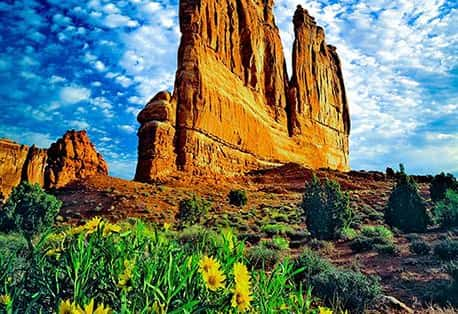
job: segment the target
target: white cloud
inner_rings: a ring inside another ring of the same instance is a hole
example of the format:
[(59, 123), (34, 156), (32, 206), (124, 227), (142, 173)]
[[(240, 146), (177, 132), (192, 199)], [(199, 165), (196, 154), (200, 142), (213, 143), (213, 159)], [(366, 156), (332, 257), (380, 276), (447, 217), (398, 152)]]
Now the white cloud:
[(122, 125), (118, 127), (125, 132), (130, 133), (131, 133), (131, 134), (136, 132), (136, 128), (130, 125)]
[(104, 25), (110, 28), (124, 27), (128, 27), (133, 28), (139, 26), (139, 25), (138, 21), (130, 19), (129, 17), (123, 15), (117, 14), (109, 14), (104, 20)]
[(78, 86), (68, 86), (61, 88), (59, 96), (61, 101), (66, 104), (75, 104), (82, 101), (89, 100), (89, 99), (91, 95), (91, 91), (88, 89), (84, 87)]

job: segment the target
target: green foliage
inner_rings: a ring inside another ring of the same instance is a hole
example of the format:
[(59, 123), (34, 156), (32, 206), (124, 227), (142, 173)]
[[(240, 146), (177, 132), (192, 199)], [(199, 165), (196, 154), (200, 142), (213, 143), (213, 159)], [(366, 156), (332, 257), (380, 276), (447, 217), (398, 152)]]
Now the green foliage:
[(362, 252), (369, 251), (375, 249), (381, 253), (394, 252), (396, 251), (393, 242), (393, 234), (390, 230), (383, 226), (366, 226), (361, 229), (361, 234), (356, 237), (350, 244), (353, 251), (358, 252)]
[(23, 234), (26, 239), (30, 240), (35, 234), (43, 231), (48, 228), (53, 224), (63, 202), (48, 194), (37, 184), (31, 184), (27, 182), (23, 182), (13, 189), (12, 193), (3, 208), (2, 212), (0, 225), (14, 227), (14, 229)]
[(376, 244), (375, 243), (374, 248), (379, 254), (388, 255), (396, 255), (400, 252), (399, 251), (393, 243), (388, 243), (390, 244)]
[(427, 255), (430, 253), (431, 249), (430, 245), (426, 242), (423, 240), (413, 240), (415, 241), (411, 242), (409, 248), (412, 253), (419, 255)]
[(452, 174), (446, 174), (442, 172), (434, 177), (432, 181), (430, 186), (430, 190), (431, 200), (435, 202), (436, 202), (440, 201), (444, 199), (446, 195), (446, 191), (449, 189), (458, 189), (458, 183), (455, 178)]
[(273, 267), (280, 259), (279, 252), (275, 249), (269, 248), (262, 244), (251, 247), (246, 253), (246, 257), (250, 266), (255, 269), (265, 268), (269, 269)]
[(355, 312), (359, 313), (363, 312), (382, 292), (378, 278), (364, 275), (360, 272), (351, 270), (338, 268), (317, 256), (312, 251), (306, 251), (296, 262), (296, 268), (303, 270), (295, 278), (307, 285), (313, 286), (313, 292), (328, 304), (350, 310), (353, 314)]
[(289, 242), (286, 238), (279, 236), (274, 236), (272, 240), (272, 241), (276, 248), (277, 248), (280, 250), (285, 250), (289, 248)]
[(434, 219), (436, 223), (440, 224), (443, 228), (458, 227), (458, 192), (450, 189), (446, 191), (446, 192), (443, 200), (439, 201), (436, 205), (434, 211)]
[(195, 224), (199, 222), (203, 218), (206, 216), (212, 207), (212, 203), (196, 195), (192, 195), (190, 199), (181, 200), (179, 204), (179, 212), (177, 218), (181, 220), (183, 224)]
[(346, 240), (351, 240), (355, 239), (358, 235), (357, 231), (354, 229), (350, 227), (344, 227), (341, 231), (341, 238), (345, 239)]
[(458, 262), (454, 261), (456, 262), (451, 262), (447, 267), (447, 271), (449, 274), (451, 278), (451, 282), (448, 288), (444, 292), (444, 298), (446, 302), (451, 304), (455, 306), (458, 306)]
[(458, 240), (447, 239), (442, 241), (434, 247), (434, 254), (440, 258), (444, 260), (450, 260), (457, 259), (458, 257)]
[[(19, 264), (23, 247), (19, 244), (7, 254), (2, 245), (0, 255), (0, 295), (9, 295), (11, 299), (11, 313), (55, 313), (60, 302), (68, 299), (82, 305), (88, 304), (90, 300), (110, 306), (114, 313), (231, 313), (236, 311), (231, 304), (234, 286), (233, 267), (236, 262), (247, 263), (243, 255), (244, 245), (226, 231), (219, 237), (213, 235), (206, 239), (183, 243), (175, 240), (176, 234), (162, 231), (151, 225), (135, 220), (119, 225), (113, 225), (95, 218), (81, 227), (72, 228), (41, 235), (31, 259)], [(283, 261), (268, 271), (264, 269), (255, 270), (249, 267), (251, 282), (251, 311), (255, 313), (277, 312), (300, 313), (315, 313), (317, 301), (311, 296), (311, 289), (305, 291), (294, 282), (295, 270), (293, 262)], [(220, 269), (226, 277), (223, 287), (214, 292), (208, 289), (198, 268), (203, 255), (214, 257), (220, 264)], [(0, 313), (4, 309), (0, 303)]]
[(289, 225), (281, 224), (266, 224), (268, 225), (264, 225), (261, 227), (261, 231), (266, 233), (270, 235), (283, 235), (289, 232), (292, 232), (293, 230)]
[(308, 229), (315, 238), (322, 239), (334, 239), (338, 237), (342, 229), (349, 226), (353, 215), (352, 211), (349, 205), (349, 194), (341, 191), (340, 186), (336, 181), (326, 180), (323, 184), (315, 175), (311, 182), (307, 183), (301, 206), (304, 210)]
[(229, 200), (230, 204), (240, 207), (242, 207), (246, 205), (248, 200), (247, 194), (245, 190), (231, 190), (228, 195)]
[(425, 204), (418, 191), (418, 189), (414, 179), (407, 175), (402, 170), (399, 176), (398, 181), (391, 194), (389, 200), (385, 213), (385, 219), (387, 224), (393, 227), (395, 227), (405, 232), (423, 232), (426, 230), (429, 220)]

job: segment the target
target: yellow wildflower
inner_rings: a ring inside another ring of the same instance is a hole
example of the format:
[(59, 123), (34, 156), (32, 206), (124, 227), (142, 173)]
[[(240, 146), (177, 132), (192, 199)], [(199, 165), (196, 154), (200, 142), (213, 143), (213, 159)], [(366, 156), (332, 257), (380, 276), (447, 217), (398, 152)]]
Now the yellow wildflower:
[(237, 285), (243, 286), (249, 288), (250, 286), (250, 275), (248, 271), (246, 266), (243, 264), (238, 262), (234, 264), (233, 268), (236, 286)]
[(71, 303), (70, 300), (65, 300), (67, 301), (61, 301), (59, 307), (59, 314), (84, 314), (84, 312), (82, 310), (75, 302)]
[(245, 286), (241, 285), (236, 285), (233, 296), (232, 301), (232, 306), (240, 311), (244, 312), (250, 308), (250, 303), (252, 299), (249, 289)]
[(94, 217), (90, 220), (85, 223), (84, 228), (85, 229), (87, 234), (90, 234), (96, 231), (97, 231), (98, 228), (102, 220), (100, 217)]
[(203, 272), (202, 275), (206, 285), (208, 289), (212, 291), (216, 291), (220, 288), (224, 288), (225, 275), (220, 271), (218, 266), (218, 268), (213, 268), (211, 269), (207, 272)]
[(85, 230), (85, 226), (84, 225), (82, 226), (74, 227), (70, 228), (67, 232), (67, 234), (71, 236), (73, 235), (77, 235), (81, 233)]
[(152, 308), (152, 313), (157, 314), (166, 314), (165, 305), (160, 302), (156, 300), (153, 305)]
[(46, 256), (50, 256), (50, 257), (54, 256), (58, 259), (60, 257), (60, 253), (63, 251), (59, 248), (54, 248), (56, 249), (51, 249), (46, 252), (45, 254)]
[(11, 300), (10, 296), (7, 294), (3, 294), (5, 295), (0, 295), (0, 304), (4, 305), (6, 306), (10, 304)]
[(104, 224), (103, 229), (103, 236), (105, 237), (111, 234), (112, 233), (118, 233), (121, 231), (121, 227), (115, 224), (112, 224), (108, 222)]
[(83, 314), (107, 314), (111, 313), (111, 309), (107, 305), (106, 309), (103, 303), (102, 303), (94, 310), (94, 302), (93, 298), (89, 304), (85, 306)]
[(166, 222), (165, 222), (163, 226), (164, 231), (169, 231), (171, 227), (171, 224)]
[(330, 309), (326, 307), (321, 307), (321, 306), (317, 309), (319, 309), (319, 314), (333, 314), (333, 311)]
[(202, 273), (206, 273), (213, 269), (219, 269), (220, 265), (219, 265), (218, 261), (211, 257), (205, 256), (203, 256), (199, 263), (199, 271)]
[(124, 262), (124, 271), (123, 273), (119, 275), (118, 282), (118, 287), (123, 288), (125, 288), (129, 286), (132, 277), (132, 273), (135, 266), (135, 262), (134, 261), (126, 260)]

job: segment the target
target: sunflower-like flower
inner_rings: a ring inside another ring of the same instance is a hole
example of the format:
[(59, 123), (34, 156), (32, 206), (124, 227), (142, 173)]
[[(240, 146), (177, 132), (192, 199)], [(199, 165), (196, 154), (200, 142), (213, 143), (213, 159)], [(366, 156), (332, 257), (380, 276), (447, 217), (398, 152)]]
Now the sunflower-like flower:
[(11, 301), (11, 297), (7, 294), (3, 294), (5, 295), (0, 295), (0, 304), (5, 305), (5, 306), (9, 305)]
[(246, 311), (251, 307), (250, 302), (252, 301), (252, 297), (249, 288), (245, 286), (241, 285), (236, 285), (235, 291), (234, 289), (233, 292), (232, 303), (231, 301), (232, 307), (233, 307), (242, 312)]
[(207, 273), (211, 270), (218, 269), (220, 268), (220, 266), (219, 262), (215, 259), (211, 257), (205, 256), (203, 256), (200, 261), (199, 264), (199, 270), (202, 274)]
[(121, 227), (115, 224), (112, 224), (108, 222), (105, 222), (103, 226), (103, 237), (106, 237), (112, 233), (118, 233), (121, 231)]
[(319, 313), (320, 314), (333, 314), (333, 311), (330, 309), (326, 307), (320, 307), (322, 306), (318, 307)]
[(224, 288), (224, 282), (226, 278), (222, 271), (220, 271), (218, 266), (218, 268), (213, 268), (211, 269), (207, 272), (203, 272), (202, 275), (205, 283), (208, 289), (212, 291), (216, 291), (221, 288)]
[(84, 314), (83, 310), (74, 302), (72, 302), (68, 299), (65, 301), (61, 301), (59, 305), (59, 309), (58, 313), (61, 314)]
[(248, 288), (249, 290), (250, 286), (250, 275), (247, 268), (244, 264), (238, 262), (234, 264), (233, 269), (235, 280), (236, 285)]
[(85, 306), (83, 314), (107, 314), (111, 313), (111, 310), (109, 306), (105, 307), (103, 303), (99, 304), (97, 308), (94, 311), (94, 302), (93, 298), (89, 304)]
[(118, 287), (123, 288), (129, 288), (130, 283), (132, 278), (132, 273), (135, 266), (135, 261), (131, 260), (125, 260), (124, 263), (124, 272), (118, 276)]
[(102, 221), (101, 217), (94, 217), (90, 220), (85, 223), (84, 228), (86, 232), (86, 234), (90, 234), (96, 232), (98, 228)]

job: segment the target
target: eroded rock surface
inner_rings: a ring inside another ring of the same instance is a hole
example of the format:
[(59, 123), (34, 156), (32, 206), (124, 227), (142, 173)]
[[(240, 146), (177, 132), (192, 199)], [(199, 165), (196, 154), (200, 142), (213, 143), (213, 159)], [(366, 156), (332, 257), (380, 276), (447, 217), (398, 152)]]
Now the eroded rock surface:
[(54, 142), (48, 150), (47, 166), (45, 173), (45, 187), (50, 188), (60, 188), (77, 179), (88, 177), (92, 175), (99, 174), (108, 175), (108, 168), (106, 163), (102, 156), (96, 151), (94, 146), (88, 137), (86, 131), (67, 131), (64, 136), (55, 143)]
[(102, 157), (95, 149), (93, 145), (90, 141), (85, 131), (69, 131), (48, 149), (43, 149), (32, 146), (22, 145), (6, 139), (0, 139), (0, 192), (5, 198), (9, 195), (14, 187), (23, 181), (27, 181), (31, 183), (36, 183), (43, 187), (50, 188), (59, 188), (76, 179), (85, 178), (97, 174), (108, 175), (108, 169), (106, 164)]
[(295, 37), (292, 78), (289, 82), (280, 34), (273, 17), (273, 0), (262, 1), (244, 0), (201, 1), (181, 0), (180, 5), (180, 26), (182, 35), (178, 56), (178, 67), (173, 94), (161, 93), (152, 99), (138, 117), (141, 126), (139, 130), (139, 159), (136, 176), (138, 181), (153, 181), (178, 170), (193, 174), (212, 173), (231, 175), (258, 168), (294, 162), (313, 168), (349, 169), (348, 152), (348, 139), (350, 127), (348, 108), (339, 59), (334, 48), (325, 44), (324, 32), (302, 7), (298, 7), (294, 17)]

